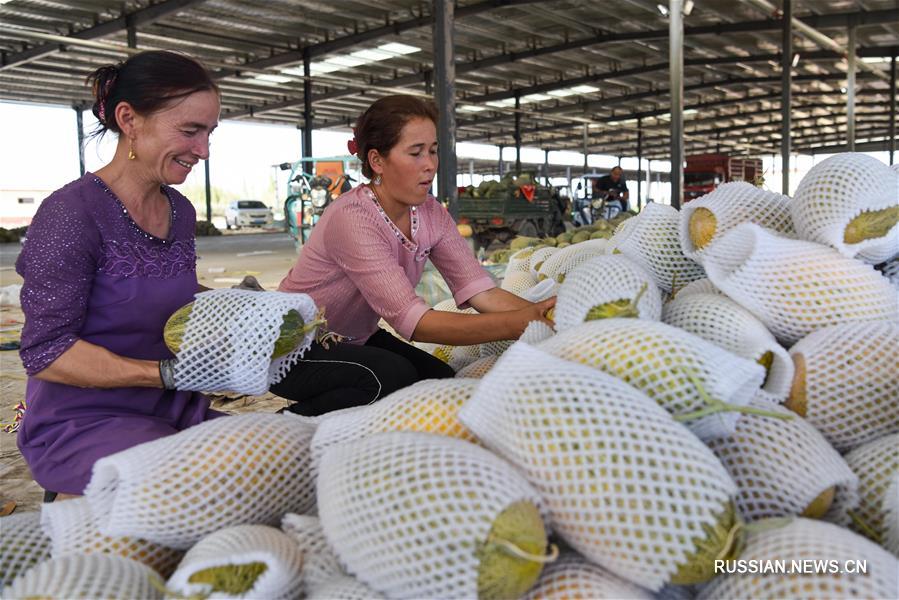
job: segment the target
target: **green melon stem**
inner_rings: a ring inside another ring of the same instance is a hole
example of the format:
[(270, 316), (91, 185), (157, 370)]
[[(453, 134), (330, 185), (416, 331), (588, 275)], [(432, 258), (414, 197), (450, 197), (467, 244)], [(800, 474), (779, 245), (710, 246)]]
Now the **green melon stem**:
[(559, 557), (560, 552), (558, 547), (555, 543), (550, 545), (550, 552), (546, 555), (542, 555), (530, 553), (524, 550), (509, 540), (497, 538), (491, 538), (490, 543), (494, 544), (501, 547), (510, 554), (516, 557), (527, 561), (545, 564), (553, 562)]
[(265, 563), (259, 561), (242, 564), (229, 564), (217, 567), (212, 567), (195, 572), (188, 579), (188, 583), (196, 583), (210, 585), (212, 592), (224, 592), (230, 595), (244, 594), (252, 589), (259, 578), (266, 572), (268, 567)]
[(777, 413), (749, 406), (740, 406), (727, 403), (721, 401), (710, 397), (701, 381), (692, 372), (687, 372), (686, 374), (707, 407), (692, 412), (673, 416), (677, 422), (691, 421), (703, 417), (722, 412), (736, 412), (786, 420), (791, 420), (793, 415)]

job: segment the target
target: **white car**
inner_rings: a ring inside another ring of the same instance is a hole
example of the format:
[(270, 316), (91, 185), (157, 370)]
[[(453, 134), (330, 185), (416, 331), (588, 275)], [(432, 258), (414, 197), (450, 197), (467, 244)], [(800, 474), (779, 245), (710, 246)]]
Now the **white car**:
[(262, 227), (271, 226), (274, 220), (273, 211), (262, 202), (257, 200), (237, 200), (230, 203), (225, 212), (226, 229), (234, 228), (239, 229), (243, 226), (256, 227)]

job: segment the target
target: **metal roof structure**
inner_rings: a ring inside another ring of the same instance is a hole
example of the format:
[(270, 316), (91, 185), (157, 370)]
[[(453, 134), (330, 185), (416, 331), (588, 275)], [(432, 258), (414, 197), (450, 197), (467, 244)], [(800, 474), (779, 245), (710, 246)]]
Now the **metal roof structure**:
[[(0, 99), (87, 107), (92, 102), (84, 81), (89, 71), (143, 49), (176, 49), (204, 61), (213, 71), (222, 89), (222, 118), (301, 125), (308, 114), (315, 128), (348, 128), (374, 97), (404, 91), (431, 95), (434, 78), (433, 3), (408, 0), (83, 0), (7, 0), (0, 5)], [(648, 0), (458, 0), (454, 9), (456, 140), (511, 146), (519, 143), (549, 150), (577, 150), (615, 155), (635, 156), (639, 125), (643, 158), (666, 159), (669, 155), (669, 83), (667, 2)], [(684, 21), (684, 139), (687, 154), (721, 150), (737, 154), (777, 154), (780, 148), (782, 20), (758, 1), (696, 0)], [(861, 67), (856, 76), (854, 115), (857, 150), (886, 150), (890, 133), (890, 60), (899, 53), (899, 0), (792, 0), (792, 16), (837, 43), (831, 47), (793, 28), (792, 152), (832, 152), (845, 147), (847, 132), (847, 56), (840, 50), (853, 34)], [(310, 79), (304, 79), (304, 60), (309, 63)]]

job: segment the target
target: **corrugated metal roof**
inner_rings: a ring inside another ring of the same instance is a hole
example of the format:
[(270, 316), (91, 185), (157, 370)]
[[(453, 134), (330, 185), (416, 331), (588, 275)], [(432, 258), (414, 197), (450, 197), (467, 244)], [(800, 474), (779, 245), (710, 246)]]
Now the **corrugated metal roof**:
[[(222, 89), (223, 117), (300, 125), (303, 121), (303, 57), (308, 54), (313, 65), (312, 102), (315, 128), (346, 128), (375, 97), (404, 90), (427, 93), (431, 90), (433, 46), (431, 3), (400, 0), (333, 1), (265, 0), (78, 1), (12, 0), (0, 5), (0, 99), (78, 106), (92, 102), (84, 78), (95, 67), (123, 59), (129, 52), (129, 26), (136, 49), (174, 49), (203, 60), (215, 71)], [(653, 0), (461, 0), (455, 10), (457, 141), (475, 141), (514, 146), (514, 100), (520, 97), (522, 144), (546, 149), (582, 151), (586, 123), (590, 152), (635, 156), (637, 118), (641, 121), (644, 157), (665, 158), (668, 153), (668, 22)], [(738, 153), (780, 152), (780, 20), (743, 1), (699, 0), (685, 22), (685, 142), (687, 154), (720, 149)], [(793, 46), (800, 59), (793, 73), (793, 149), (804, 153), (844, 143), (846, 132), (846, 58), (797, 35)], [(793, 15), (845, 45), (850, 24), (856, 23), (860, 57), (894, 56), (899, 48), (899, 3), (895, 0), (793, 0)], [(862, 70), (857, 74), (856, 147), (870, 149), (885, 148), (888, 123), (889, 85), (883, 78)], [(889, 62), (870, 63), (885, 73)]]

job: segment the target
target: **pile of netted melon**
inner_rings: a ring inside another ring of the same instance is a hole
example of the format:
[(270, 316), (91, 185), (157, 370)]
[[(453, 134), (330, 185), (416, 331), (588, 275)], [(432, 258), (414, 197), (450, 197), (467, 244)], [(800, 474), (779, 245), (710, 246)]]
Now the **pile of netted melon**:
[(44, 511), (1, 519), (0, 572), (8, 597), (160, 597), (165, 596), (357, 598), (899, 598), (899, 376), (899, 287), (889, 276), (899, 255), (899, 233), (894, 208), (899, 199), (899, 173), (863, 155), (845, 154), (820, 162), (790, 198), (740, 183), (726, 184), (679, 210), (654, 204), (619, 224), (610, 238), (520, 248), (510, 258), (503, 287), (528, 298), (557, 295), (553, 328), (534, 322), (520, 338), (466, 347), (429, 347), (458, 370), (457, 378), (422, 381), (373, 403), (315, 418), (254, 414), (219, 419), (100, 460), (84, 498), (46, 505)]

